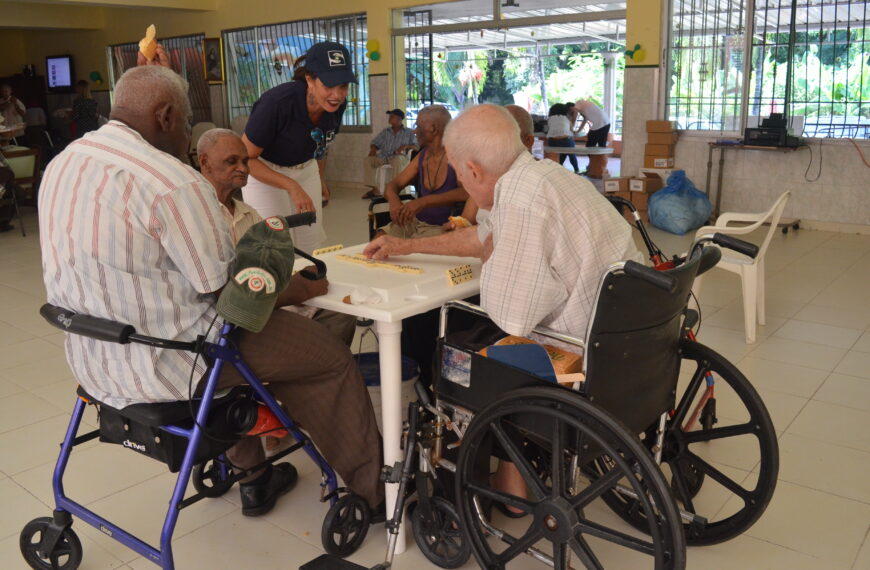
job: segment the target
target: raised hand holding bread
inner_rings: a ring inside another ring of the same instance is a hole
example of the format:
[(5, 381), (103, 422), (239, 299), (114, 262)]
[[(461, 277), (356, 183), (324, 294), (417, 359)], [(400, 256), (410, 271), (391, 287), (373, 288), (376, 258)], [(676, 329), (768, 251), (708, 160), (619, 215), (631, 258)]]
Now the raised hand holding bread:
[(144, 55), (146, 60), (150, 62), (154, 60), (157, 54), (156, 28), (152, 23), (146, 30), (145, 37), (139, 41), (139, 51)]

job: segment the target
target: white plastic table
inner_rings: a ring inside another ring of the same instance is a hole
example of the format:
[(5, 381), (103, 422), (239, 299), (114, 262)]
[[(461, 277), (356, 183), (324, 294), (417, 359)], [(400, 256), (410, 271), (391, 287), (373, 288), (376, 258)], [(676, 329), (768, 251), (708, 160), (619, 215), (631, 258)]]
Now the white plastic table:
[[(362, 253), (366, 243), (317, 256), (327, 264), (329, 285), (329, 293), (306, 301), (307, 305), (374, 320), (379, 341), (379, 357), (381, 380), (381, 408), (385, 465), (393, 465), (402, 459), (401, 442), (403, 415), (401, 396), (401, 356), (400, 339), (403, 319), (441, 306), (449, 300), (466, 298), (478, 293), (481, 262), (476, 258), (415, 254), (391, 258), (389, 262), (423, 268), (423, 274), (403, 273), (336, 259), (337, 254), (352, 255)], [(457, 285), (449, 285), (447, 270), (464, 264), (471, 265), (473, 273), (472, 279)], [(346, 304), (342, 299), (365, 287), (369, 295), (376, 294), (381, 299), (378, 303)], [(388, 519), (392, 514), (398, 491), (398, 484), (386, 484), (386, 502)], [(404, 523), (397, 544), (396, 554), (405, 551)], [(297, 258), (295, 266), (298, 269), (311, 264), (306, 260)]]

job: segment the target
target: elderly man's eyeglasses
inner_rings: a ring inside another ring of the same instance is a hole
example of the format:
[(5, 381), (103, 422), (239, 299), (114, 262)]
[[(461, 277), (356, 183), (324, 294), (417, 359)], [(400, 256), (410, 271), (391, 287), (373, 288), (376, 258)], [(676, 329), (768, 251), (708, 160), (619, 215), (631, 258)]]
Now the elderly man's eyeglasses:
[(333, 130), (325, 134), (324, 133), (321, 128), (317, 127), (310, 132), (310, 136), (317, 146), (312, 157), (316, 160), (321, 160), (326, 154), (328, 144), (333, 141), (334, 135)]

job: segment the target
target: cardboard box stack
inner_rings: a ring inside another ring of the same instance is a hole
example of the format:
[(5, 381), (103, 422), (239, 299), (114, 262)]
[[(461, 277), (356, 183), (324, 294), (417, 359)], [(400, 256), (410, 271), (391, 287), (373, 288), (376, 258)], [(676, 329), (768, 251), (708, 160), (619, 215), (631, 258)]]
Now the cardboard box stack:
[(644, 168), (674, 168), (674, 152), (677, 139), (676, 124), (674, 121), (651, 120), (646, 122), (647, 128), (647, 143), (645, 147)]

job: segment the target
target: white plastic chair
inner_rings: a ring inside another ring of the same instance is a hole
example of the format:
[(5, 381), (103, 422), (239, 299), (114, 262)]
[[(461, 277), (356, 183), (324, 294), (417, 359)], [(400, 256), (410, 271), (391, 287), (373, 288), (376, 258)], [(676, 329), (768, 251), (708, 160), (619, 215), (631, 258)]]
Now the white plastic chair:
[[(738, 274), (741, 279), (743, 301), (746, 344), (753, 344), (756, 339), (756, 323), (762, 325), (766, 323), (765, 307), (764, 260), (767, 248), (776, 229), (790, 194), (786, 190), (766, 213), (724, 213), (718, 217), (714, 226), (704, 226), (697, 230), (696, 237), (716, 232), (734, 236), (742, 236), (751, 233), (767, 222), (770, 226), (759, 248), (758, 256), (754, 259), (723, 248), (722, 260), (715, 267)], [(696, 295), (700, 289), (702, 278), (697, 278), (694, 288)], [(750, 225), (728, 226), (733, 223), (748, 223)]]

